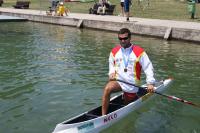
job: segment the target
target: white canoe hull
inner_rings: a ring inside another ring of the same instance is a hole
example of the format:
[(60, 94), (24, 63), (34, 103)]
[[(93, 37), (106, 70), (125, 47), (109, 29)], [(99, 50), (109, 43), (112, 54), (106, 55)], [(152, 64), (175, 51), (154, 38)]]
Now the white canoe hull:
[[(108, 114), (103, 116), (98, 116), (98, 117), (93, 119), (80, 122), (76, 123), (70, 122), (84, 115), (89, 112), (89, 111), (72, 118), (57, 125), (53, 132), (54, 133), (96, 133), (102, 130), (107, 128), (112, 125), (116, 122), (123, 118), (141, 106), (147, 99), (151, 98), (153, 94), (148, 93), (146, 94), (135, 101), (130, 103), (127, 105)], [(155, 89), (157, 92), (161, 92), (166, 89), (169, 84), (171, 83), (172, 79), (165, 79), (159, 86), (155, 87)], [(119, 96), (116, 96), (111, 99), (111, 102), (115, 98)]]

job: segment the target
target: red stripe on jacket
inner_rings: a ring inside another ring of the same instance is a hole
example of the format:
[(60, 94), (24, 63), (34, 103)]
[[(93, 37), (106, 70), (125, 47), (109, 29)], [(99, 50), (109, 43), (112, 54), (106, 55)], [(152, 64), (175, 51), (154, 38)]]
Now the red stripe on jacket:
[[(140, 47), (136, 45), (133, 46), (133, 51), (135, 54), (137, 58), (145, 51)], [(141, 74), (141, 68), (142, 68), (139, 62), (136, 62), (135, 68), (136, 72), (136, 76), (137, 80), (140, 80)]]
[(116, 53), (120, 50), (121, 46), (119, 45), (117, 45), (117, 46), (113, 48), (111, 52), (112, 52), (112, 53), (115, 58)]
[[(112, 52), (113, 56), (114, 58), (116, 54), (120, 49), (121, 47), (121, 45), (117, 45), (117, 46), (113, 48), (111, 52)], [(114, 65), (116, 63), (114, 59)]]

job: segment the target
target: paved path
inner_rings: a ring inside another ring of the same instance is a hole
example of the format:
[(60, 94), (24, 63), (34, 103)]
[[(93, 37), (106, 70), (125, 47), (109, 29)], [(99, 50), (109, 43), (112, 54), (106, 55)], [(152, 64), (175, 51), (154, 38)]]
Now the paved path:
[[(180, 28), (192, 29), (196, 29), (200, 30), (200, 23), (194, 22), (177, 21), (169, 20), (152, 19), (142, 18), (130, 17), (130, 21), (129, 23), (134, 23), (146, 25), (159, 26), (175, 27)], [(127, 19), (124, 17), (117, 16), (103, 15), (83, 14), (84, 13), (69, 13), (69, 15), (64, 17), (70, 18), (85, 19), (91, 20), (106, 21), (127, 23), (125, 20)], [(25, 14), (43, 15), (46, 15), (46, 13), (45, 11), (33, 10), (22, 9), (4, 8), (0, 8), (0, 12), (11, 12)]]
[[(168, 20), (152, 19), (142, 18), (130, 17), (130, 21), (129, 22), (125, 21), (126, 19), (127, 18), (118, 16), (114, 16), (104, 15), (106, 16), (89, 14), (75, 13), (69, 13), (69, 15), (67, 16), (62, 17), (62, 19), (67, 19), (72, 18), (70, 19), (88, 20), (92, 20), (102, 22), (108, 22), (112, 23), (117, 22), (114, 24), (119, 23), (125, 25), (127, 24), (128, 26), (133, 25), (142, 26), (146, 28), (145, 30), (147, 29), (146, 27), (151, 28), (153, 27), (158, 28), (158, 27), (172, 28), (175, 32), (173, 33), (180, 32), (173, 38), (187, 40), (191, 41), (195, 41), (200, 42), (200, 23), (194, 22), (190, 22), (178, 21)], [(34, 10), (26, 9), (22, 9), (4, 8), (0, 8), (0, 12), (5, 12), (14, 13), (36, 15), (46, 16), (46, 12), (44, 11)], [(192, 35), (188, 37), (188, 39), (185, 39), (185, 37), (187, 38), (187, 34), (191, 34)], [(161, 33), (161, 31), (156, 34), (163, 34), (163, 30)], [(151, 30), (154, 32), (155, 32), (155, 30)], [(169, 34), (171, 31), (170, 29)], [(140, 31), (142, 29), (141, 27)], [(182, 32), (185, 31), (185, 33)], [(146, 34), (145, 31), (144, 34)]]

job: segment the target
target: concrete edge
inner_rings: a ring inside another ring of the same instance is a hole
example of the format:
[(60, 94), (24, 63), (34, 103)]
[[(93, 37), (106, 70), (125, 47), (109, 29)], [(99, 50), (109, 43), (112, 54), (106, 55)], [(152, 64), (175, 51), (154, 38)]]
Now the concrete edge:
[(81, 28), (89, 28), (101, 30), (112, 31), (119, 31), (119, 29), (123, 27), (128, 28), (130, 29), (133, 34), (149, 36), (152, 36), (166, 39), (167, 40), (172, 39), (188, 41), (196, 42), (200, 42), (200, 32), (199, 30), (189, 29), (178, 28), (174, 27), (160, 26), (156, 26), (140, 24), (136, 22), (131, 22), (133, 23), (127, 22), (116, 22), (106, 21), (100, 20), (102, 21), (96, 20), (92, 20), (84, 19), (86, 20), (80, 19), (67, 17), (49, 16), (44, 15), (26, 14), (17, 13), (5, 12), (1, 12), (0, 14), (4, 15), (20, 17), (27, 19), (31, 21), (45, 23), (60, 25), (76, 27)]

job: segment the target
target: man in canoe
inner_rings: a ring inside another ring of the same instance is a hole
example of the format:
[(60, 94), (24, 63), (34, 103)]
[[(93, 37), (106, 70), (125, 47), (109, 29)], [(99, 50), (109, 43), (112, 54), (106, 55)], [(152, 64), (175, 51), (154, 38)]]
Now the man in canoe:
[(121, 91), (123, 91), (124, 103), (127, 104), (133, 100), (137, 98), (137, 93), (139, 89), (130, 85), (114, 80), (116, 79), (123, 80), (123, 81), (132, 83), (136, 85), (140, 85), (140, 80), (141, 70), (142, 68), (146, 76), (147, 90), (149, 92), (153, 92), (154, 90), (154, 84), (155, 80), (154, 75), (153, 68), (152, 64), (145, 51), (140, 47), (136, 45), (131, 43), (131, 34), (130, 30), (126, 28), (121, 28), (118, 34), (118, 37), (120, 44), (113, 48), (111, 52), (110, 51), (109, 62), (109, 81), (106, 85), (104, 89), (102, 100), (102, 115), (106, 115), (109, 105), (110, 97), (111, 93)]

